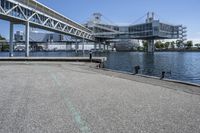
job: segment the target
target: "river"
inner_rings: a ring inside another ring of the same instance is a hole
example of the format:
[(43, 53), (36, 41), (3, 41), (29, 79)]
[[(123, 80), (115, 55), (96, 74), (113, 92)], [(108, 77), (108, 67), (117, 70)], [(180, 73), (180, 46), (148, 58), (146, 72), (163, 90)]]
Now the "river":
[[(138, 65), (142, 68), (139, 72), (139, 73), (147, 75), (160, 77), (162, 71), (166, 71), (166, 78), (184, 81), (200, 84), (200, 52), (157, 52), (153, 54), (151, 54), (140, 52), (109, 52), (107, 53), (95, 54), (95, 56), (106, 56), (108, 60), (107, 61), (105, 65), (105, 67), (111, 69), (120, 71), (133, 72), (134, 72), (134, 66)], [(73, 52), (68, 52), (62, 51), (64, 52), (31, 52), (30, 55), (33, 56), (43, 56), (54, 57), (58, 56), (62, 57), (69, 56), (82, 56), (82, 54), (78, 54), (78, 55)], [(8, 56), (8, 52), (0, 52), (0, 57), (3, 57)], [(16, 52), (14, 56), (24, 56), (24, 53), (20, 52)], [(86, 57), (89, 54), (85, 54)]]

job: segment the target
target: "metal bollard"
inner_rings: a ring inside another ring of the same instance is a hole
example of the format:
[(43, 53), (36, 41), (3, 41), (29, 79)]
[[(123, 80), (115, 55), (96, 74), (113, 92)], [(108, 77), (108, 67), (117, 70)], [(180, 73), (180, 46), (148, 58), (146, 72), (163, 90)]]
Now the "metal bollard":
[(165, 73), (167, 72), (163, 71), (162, 72), (160, 80), (164, 79), (165, 77)]
[(135, 74), (138, 74), (140, 69), (140, 66), (138, 65), (134, 67), (135, 69)]
[(89, 54), (89, 58), (92, 63), (92, 51), (90, 51)]

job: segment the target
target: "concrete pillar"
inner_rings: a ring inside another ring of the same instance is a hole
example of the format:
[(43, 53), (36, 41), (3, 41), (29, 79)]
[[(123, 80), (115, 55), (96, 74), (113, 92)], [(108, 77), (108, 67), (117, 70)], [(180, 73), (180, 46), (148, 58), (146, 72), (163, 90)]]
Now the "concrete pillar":
[(72, 43), (71, 42), (67, 43), (67, 41), (65, 45), (66, 45), (66, 51), (71, 50), (72, 50)]
[(72, 43), (70, 43), (70, 47), (69, 50), (72, 50)]
[(107, 45), (107, 50), (109, 50), (109, 45)]
[(101, 43), (99, 43), (99, 50), (101, 50)]
[(97, 45), (94, 41), (94, 49), (96, 52), (97, 48)]
[(27, 21), (26, 24), (26, 30), (25, 34), (26, 34), (25, 40), (26, 50), (25, 56), (28, 57), (29, 57), (29, 27), (30, 29), (29, 21)]
[(105, 52), (106, 48), (106, 45), (104, 43), (103, 47), (104, 45), (103, 49)]
[(82, 48), (83, 55), (85, 52), (85, 48), (84, 50), (85, 41), (83, 37)]
[(14, 25), (11, 21), (10, 24), (10, 41), (9, 50), (10, 48), (9, 52), (9, 56), (12, 57), (13, 57), (13, 47), (14, 49), (13, 44), (13, 37), (14, 29)]
[(66, 47), (65, 48), (66, 52), (68, 49), (67, 45), (68, 47), (68, 43), (66, 41), (65, 45)]
[(75, 51), (77, 54), (79, 47), (79, 45), (77, 40), (76, 38), (75, 47)]
[(146, 41), (148, 42), (148, 51), (149, 53), (153, 53), (155, 51), (155, 47), (154, 40), (150, 40)]

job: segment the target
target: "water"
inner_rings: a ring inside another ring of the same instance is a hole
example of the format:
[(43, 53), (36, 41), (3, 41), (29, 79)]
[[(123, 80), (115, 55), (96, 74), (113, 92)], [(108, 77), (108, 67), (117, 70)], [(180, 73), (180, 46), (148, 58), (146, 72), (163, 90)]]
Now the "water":
[(112, 53), (108, 54), (108, 62), (106, 63), (106, 67), (111, 69), (130, 72), (134, 72), (133, 66), (140, 65), (141, 67), (140, 73), (143, 74), (147, 75), (160, 77), (161, 76), (161, 72), (163, 71), (167, 72), (166, 77), (170, 79), (172, 79), (190, 82), (192, 83), (196, 83), (200, 84), (200, 52), (157, 52), (153, 54), (150, 54), (138, 52), (131, 52), (125, 53), (127, 52), (124, 52), (120, 53)]
[[(200, 84), (200, 52), (157, 52), (153, 54), (149, 54), (141, 52), (111, 52), (107, 53), (95, 54), (95, 56), (105, 56), (109, 59), (108, 60), (105, 65), (105, 67), (110, 69), (129, 72), (134, 72), (134, 66), (139, 65), (140, 65), (141, 69), (139, 73), (147, 75), (160, 77), (162, 71), (163, 71), (167, 72), (166, 77), (170, 79), (172, 79), (190, 82)], [(31, 51), (30, 56), (40, 56), (55, 57), (60, 56), (58, 57), (75, 56), (83, 56), (81, 53), (77, 54), (74, 53), (76, 52), (68, 52), (62, 51), (64, 52), (32, 52)], [(4, 56), (4, 57), (8, 56), (8, 52), (0, 52), (0, 56)], [(24, 52), (18, 52), (14, 54), (16, 55), (14, 56), (24, 56)], [(88, 52), (84, 55), (84, 56), (88, 56)]]

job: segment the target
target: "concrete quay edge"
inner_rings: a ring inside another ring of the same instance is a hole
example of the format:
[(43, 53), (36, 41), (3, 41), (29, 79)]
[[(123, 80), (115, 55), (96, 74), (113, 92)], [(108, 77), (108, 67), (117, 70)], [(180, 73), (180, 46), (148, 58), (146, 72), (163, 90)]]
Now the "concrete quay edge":
[(102, 63), (106, 61), (108, 59), (105, 57), (94, 57), (93, 56), (92, 61), (88, 58), (90, 57), (0, 57), (0, 61), (48, 61), (63, 62), (87, 62)]

